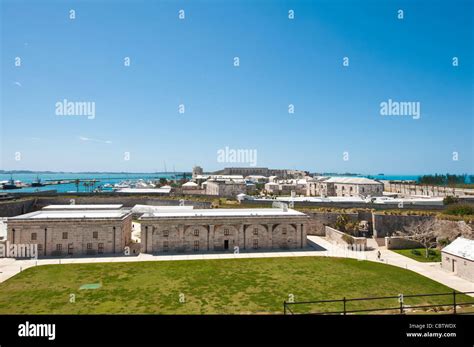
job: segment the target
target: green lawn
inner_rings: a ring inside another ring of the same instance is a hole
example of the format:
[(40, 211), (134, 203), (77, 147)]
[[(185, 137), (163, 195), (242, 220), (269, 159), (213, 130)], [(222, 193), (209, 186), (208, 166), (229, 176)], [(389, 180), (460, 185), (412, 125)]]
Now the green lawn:
[(429, 254), (427, 259), (426, 256), (425, 258), (426, 252), (424, 248), (415, 248), (417, 249), (412, 249), (392, 250), (395, 252), (420, 262), (441, 262), (441, 254), (440, 250), (436, 249), (433, 249), (429, 250)]
[[(0, 314), (90, 314), (117, 313), (138, 314), (205, 314), (282, 313), (282, 302), (288, 299), (291, 293), (296, 301), (348, 298), (404, 294), (452, 292), (449, 288), (408, 270), (379, 263), (351, 259), (316, 257), (294, 257), (286, 258), (141, 262), (87, 264), (48, 265), (29, 268), (0, 285)], [(322, 307), (294, 307), (295, 311), (341, 309), (340, 304)], [(439, 297), (434, 299), (416, 299), (408, 304), (441, 302)], [(355, 302), (349, 308), (353, 309), (367, 307), (371, 303)], [(384, 303), (378, 301), (377, 305), (399, 306), (397, 302), (392, 299)], [(78, 290), (82, 285), (95, 284), (96, 289)], [(69, 302), (72, 293), (76, 296), (74, 304)], [(457, 300), (462, 302), (462, 295)]]

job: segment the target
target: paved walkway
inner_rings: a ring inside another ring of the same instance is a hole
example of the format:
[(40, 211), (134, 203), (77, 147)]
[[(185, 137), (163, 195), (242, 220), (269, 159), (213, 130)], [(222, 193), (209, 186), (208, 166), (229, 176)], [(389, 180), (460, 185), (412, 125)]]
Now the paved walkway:
[[(99, 263), (110, 262), (153, 261), (187, 260), (210, 259), (266, 258), (277, 257), (323, 256), (352, 258), (377, 262), (381, 262), (410, 270), (457, 290), (463, 292), (474, 291), (474, 284), (440, 268), (440, 263), (426, 263), (418, 262), (412, 259), (378, 246), (375, 240), (368, 240), (368, 246), (373, 249), (361, 252), (348, 250), (343, 247), (334, 244), (321, 237), (315, 236), (308, 236), (310, 247), (303, 250), (255, 252), (248, 252), (236, 254), (230, 253), (222, 253), (159, 255), (141, 254), (137, 256), (89, 257), (66, 258), (58, 259), (18, 260), (10, 258), (0, 258), (0, 283), (29, 267), (51, 264)], [(381, 251), (381, 260), (377, 259), (377, 250)], [(469, 296), (474, 296), (474, 293)]]
[[(422, 275), (456, 290), (463, 292), (474, 291), (474, 283), (459, 277), (442, 269), (439, 262), (434, 263), (420, 262), (404, 256), (392, 251), (385, 249), (385, 247), (378, 247), (375, 240), (368, 240), (368, 246), (374, 249), (362, 252), (350, 251), (342, 248), (332, 243), (321, 237), (315, 236), (308, 236), (309, 240), (326, 249), (327, 256), (335, 256), (352, 258), (377, 262), (381, 262), (410, 270)], [(377, 251), (381, 251), (381, 259), (377, 260)], [(474, 298), (474, 293), (470, 294)]]

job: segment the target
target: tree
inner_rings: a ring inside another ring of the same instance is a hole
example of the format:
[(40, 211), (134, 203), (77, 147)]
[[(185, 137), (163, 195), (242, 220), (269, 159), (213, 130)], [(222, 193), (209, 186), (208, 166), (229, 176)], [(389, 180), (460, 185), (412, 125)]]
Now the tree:
[(429, 250), (437, 246), (437, 220), (433, 218), (434, 219), (426, 219), (419, 222), (415, 222), (406, 227), (404, 227), (402, 231), (397, 232), (396, 234), (410, 240), (420, 243), (425, 249), (425, 257), (428, 258)]
[(168, 182), (166, 178), (163, 177), (159, 179), (159, 182), (161, 186), (164, 185), (166, 185)]

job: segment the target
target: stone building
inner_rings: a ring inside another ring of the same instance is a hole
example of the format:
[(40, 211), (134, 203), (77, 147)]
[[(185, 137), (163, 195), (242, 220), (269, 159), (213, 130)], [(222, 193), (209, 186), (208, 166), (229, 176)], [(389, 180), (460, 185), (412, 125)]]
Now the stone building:
[(225, 168), (221, 170), (214, 172), (214, 174), (227, 175), (238, 175), (247, 176), (256, 175), (268, 177), (271, 176), (276, 176), (280, 178), (290, 179), (291, 178), (302, 178), (309, 174), (307, 172), (302, 170), (282, 169), (271, 169), (264, 167), (232, 167), (228, 168)]
[(202, 167), (198, 166), (194, 166), (192, 170), (192, 178), (195, 178), (196, 176), (203, 175), (203, 171)]
[(463, 237), (458, 237), (457, 239), (441, 250), (442, 256), (442, 268), (464, 279), (474, 282), (474, 241)]
[(367, 178), (357, 177), (333, 177), (320, 179), (312, 182), (308, 182), (306, 196), (321, 196), (325, 197), (332, 196), (343, 196), (347, 197), (358, 196), (383, 196), (384, 186), (381, 182)]
[(267, 193), (278, 195), (289, 195), (293, 194), (301, 195), (305, 195), (307, 191), (307, 182), (305, 178), (300, 179), (296, 179), (276, 180), (273, 179), (266, 183), (264, 187)]
[(244, 180), (219, 180), (215, 179), (206, 181), (206, 195), (213, 195), (225, 197), (235, 197), (239, 194), (243, 193), (247, 193), (247, 185)]
[(86, 255), (123, 253), (126, 246), (130, 244), (131, 237), (132, 213), (127, 210), (103, 209), (80, 209), (80, 205), (71, 205), (75, 208), (53, 210), (55, 208), (50, 208), (13, 217), (8, 218), (7, 225), (7, 240), (12, 244), (38, 244), (38, 256)]
[(141, 234), (142, 252), (149, 253), (184, 252), (215, 251), (226, 251), (233, 252), (238, 250), (273, 249), (300, 249), (306, 247), (306, 236), (309, 217), (302, 213), (291, 209), (285, 209), (266, 208), (264, 209), (203, 209), (199, 210), (150, 213), (143, 215), (140, 219), (142, 236)]

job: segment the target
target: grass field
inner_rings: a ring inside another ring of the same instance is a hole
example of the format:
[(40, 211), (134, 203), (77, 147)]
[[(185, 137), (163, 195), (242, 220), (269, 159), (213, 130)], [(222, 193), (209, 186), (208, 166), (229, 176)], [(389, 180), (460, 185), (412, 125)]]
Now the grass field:
[(429, 252), (428, 258), (425, 257), (426, 252), (424, 248), (415, 248), (417, 249), (412, 249), (392, 250), (395, 252), (420, 262), (441, 262), (441, 254), (440, 250), (436, 249), (431, 249)]
[[(0, 314), (103, 314), (207, 314), (282, 313), (282, 302), (288, 299), (291, 293), (296, 301), (347, 298), (404, 294), (435, 293), (452, 292), (449, 288), (413, 272), (388, 265), (351, 259), (315, 257), (295, 257), (288, 258), (240, 259), (84, 264), (50, 265), (29, 268), (0, 285)], [(441, 299), (424, 298), (410, 303), (439, 303)], [(371, 303), (357, 302), (355, 308), (366, 307)], [(334, 304), (324, 309), (342, 309), (339, 305)], [(78, 289), (88, 284), (97, 289)], [(75, 295), (75, 303), (70, 302), (71, 294)], [(462, 301), (461, 295), (457, 301)]]

